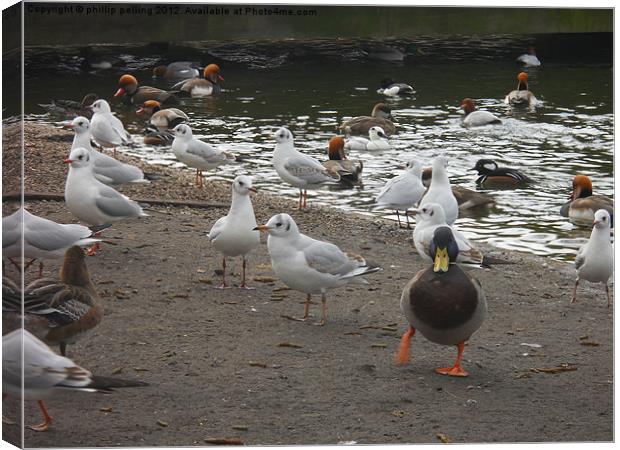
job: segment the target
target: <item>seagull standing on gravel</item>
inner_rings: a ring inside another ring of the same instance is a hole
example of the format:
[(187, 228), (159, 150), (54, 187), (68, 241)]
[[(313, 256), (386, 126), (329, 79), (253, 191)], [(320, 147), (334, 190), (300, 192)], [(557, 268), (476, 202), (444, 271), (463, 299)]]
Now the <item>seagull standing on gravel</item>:
[(172, 149), (177, 159), (189, 167), (196, 168), (196, 183), (199, 187), (203, 187), (203, 176), (202, 171), (213, 169), (225, 164), (230, 164), (236, 161), (235, 155), (215, 148), (208, 144), (193, 137), (192, 129), (187, 124), (179, 124), (173, 130), (175, 137), (172, 145)]
[(95, 142), (102, 147), (113, 148), (113, 155), (116, 156), (116, 147), (127, 144), (131, 141), (131, 137), (124, 127), (121, 121), (112, 114), (110, 106), (107, 101), (101, 99), (94, 102), (89, 108), (94, 112), (91, 121), (91, 135)]
[(277, 277), (290, 288), (307, 294), (303, 318), (294, 320), (305, 321), (308, 317), (312, 294), (321, 294), (322, 306), (322, 320), (316, 325), (324, 325), (327, 317), (326, 298), (327, 290), (344, 286), (353, 282), (368, 284), (361, 276), (381, 270), (380, 267), (368, 265), (362, 256), (341, 251), (336, 245), (324, 241), (320, 241), (300, 233), (295, 221), (288, 214), (282, 213), (274, 216), (264, 225), (260, 225), (254, 229), (269, 232), (267, 243), (273, 269)]
[(422, 182), (422, 167), (416, 160), (412, 160), (406, 163), (406, 172), (399, 175), (388, 180), (380, 192), (376, 199), (377, 207), (395, 209), (397, 213), (399, 228), (401, 225), (399, 210), (404, 210), (407, 221), (407, 226), (409, 229), (409, 217), (407, 211), (408, 209), (417, 205), (426, 189)]
[(469, 240), (452, 225), (447, 225), (444, 211), (441, 205), (434, 203), (426, 203), (416, 210), (416, 226), (413, 233), (413, 238), (416, 249), (424, 261), (433, 262), (430, 249), (431, 244), (436, 229), (440, 227), (448, 227), (452, 232), (454, 239), (458, 246), (458, 254), (456, 262), (476, 265), (479, 266), (483, 263), (483, 254), (469, 242)]
[[(80, 220), (90, 225), (102, 225), (129, 218), (148, 216), (137, 203), (96, 179), (93, 170), (94, 165), (89, 150), (82, 148), (78, 148), (71, 151), (69, 158), (64, 161), (70, 165), (65, 187), (65, 202), (70, 212)], [(91, 254), (99, 248), (98, 243), (90, 250)]]
[(75, 134), (71, 149), (80, 148), (88, 149), (94, 162), (93, 170), (96, 179), (108, 185), (131, 183), (149, 183), (141, 169), (135, 166), (121, 162), (92, 148), (90, 141), (90, 130), (91, 126), (88, 119), (80, 116), (74, 119), (71, 123), (66, 126), (74, 130)]
[(459, 205), (452, 191), (449, 178), (446, 169), (449, 161), (444, 157), (441, 156), (434, 159), (432, 169), (432, 175), (431, 183), (429, 188), (420, 201), (420, 206), (430, 203), (437, 203), (441, 205), (444, 211), (447, 225), (452, 225), (458, 217)]
[(32, 214), (23, 208), (21, 208), (12, 214), (2, 219), (2, 231), (3, 257), (8, 259), (21, 270), (12, 258), (22, 258), (22, 229), (23, 231), (23, 259), (32, 259), (23, 268), (24, 272), (35, 260), (39, 260), (39, 279), (42, 275), (44, 260), (61, 258), (65, 253), (67, 249), (75, 245), (80, 246), (93, 245), (101, 240), (94, 238), (94, 232), (82, 225), (76, 224), (61, 224)]
[(595, 212), (594, 220), (594, 224), (589, 241), (580, 249), (575, 259), (575, 266), (577, 273), (571, 303), (576, 301), (577, 289), (581, 279), (596, 283), (604, 283), (608, 302), (607, 306), (610, 307), (611, 301), (609, 290), (608, 281), (613, 274), (613, 247), (610, 240), (610, 215), (606, 210), (602, 209)]
[(226, 265), (226, 257), (243, 256), (243, 271), (242, 282), (239, 288), (246, 289), (254, 289), (246, 285), (246, 255), (260, 244), (260, 232), (255, 229), (257, 225), (249, 193), (257, 191), (252, 185), (252, 178), (241, 174), (234, 179), (232, 187), (232, 201), (228, 215), (218, 219), (211, 229), (208, 235), (209, 240), (217, 250), (223, 254), (222, 267), (222, 283), (218, 288), (223, 289), (228, 288), (225, 277)]
[(336, 173), (330, 172), (317, 160), (296, 150), (294, 146), (292, 133), (286, 128), (282, 127), (276, 131), (275, 136), (276, 144), (272, 160), (274, 168), (282, 180), (300, 190), (299, 203), (299, 209), (307, 207), (307, 189), (322, 184), (330, 182), (336, 182), (340, 180), (340, 176)]
[[(127, 380), (95, 376), (89, 371), (79, 366), (68, 358), (56, 354), (46, 345), (29, 332), (21, 329), (17, 329), (3, 336), (2, 351), (2, 383), (3, 397), (8, 395), (29, 400), (37, 400), (39, 406), (44, 417), (44, 422), (38, 425), (26, 427), (35, 431), (46, 431), (52, 421), (43, 400), (72, 391), (93, 392), (112, 392), (113, 388), (147, 386), (147, 383), (135, 380)], [(3, 417), (3, 422), (7, 424), (14, 423)]]

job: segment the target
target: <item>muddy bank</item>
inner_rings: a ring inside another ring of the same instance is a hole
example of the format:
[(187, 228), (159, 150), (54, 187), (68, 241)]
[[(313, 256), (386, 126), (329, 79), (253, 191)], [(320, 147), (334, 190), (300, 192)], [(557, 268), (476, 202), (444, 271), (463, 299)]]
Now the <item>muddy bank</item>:
[[(147, 186), (122, 187), (126, 196), (198, 200), (226, 206), (203, 209), (151, 206), (148, 218), (117, 223), (104, 236), (113, 243), (87, 261), (106, 310), (102, 323), (84, 341), (68, 347), (68, 356), (97, 374), (139, 379), (150, 383), (148, 387), (117, 392), (111, 395), (77, 394), (50, 400), (47, 405), (55, 420), (48, 433), (25, 432), (26, 447), (206, 445), (209, 438), (235, 438), (249, 445), (287, 444), (388, 443), (593, 441), (613, 440), (613, 317), (600, 286), (583, 286), (578, 304), (569, 304), (574, 272), (572, 266), (543, 258), (481, 246), (486, 253), (515, 263), (474, 272), (487, 292), (489, 317), (465, 348), (464, 365), (472, 376), (459, 380), (434, 374), (433, 369), (453, 362), (457, 350), (430, 343), (420, 336), (413, 338), (411, 365), (398, 368), (392, 361), (406, 322), (398, 307), (402, 287), (423, 265), (412, 244), (411, 233), (390, 223), (321, 207), (298, 213), (295, 202), (259, 193), (252, 198), (259, 223), (279, 212), (290, 212), (303, 232), (361, 254), (383, 266), (384, 271), (368, 276), (369, 285), (343, 288), (328, 293), (328, 323), (320, 328), (310, 324), (320, 317), (320, 305), (313, 306), (311, 323), (293, 322), (281, 316), (302, 314), (304, 294), (282, 289), (271, 270), (266, 245), (262, 245), (250, 256), (250, 279), (256, 291), (215, 290), (221, 260), (203, 235), (227, 211), (231, 188), (223, 183), (207, 183), (204, 190), (195, 188), (191, 172), (148, 166), (145, 170), (164, 173), (162, 180)], [(63, 193), (65, 169), (63, 162), (70, 146), (70, 133), (27, 123), (25, 189)], [(3, 193), (15, 190), (16, 154), (15, 125), (3, 132)], [(31, 212), (62, 222), (76, 221), (61, 202), (29, 202)], [(25, 419), (29, 425), (40, 420), (36, 403), (26, 402)], [(17, 417), (19, 402), (8, 398), (4, 403), (4, 415)], [(240, 261), (230, 261), (231, 281), (240, 282)], [(4, 439), (15, 440), (20, 435), (17, 427), (3, 426)], [(44, 274), (54, 275), (60, 263), (50, 261)], [(3, 215), (15, 209), (16, 203), (4, 203)]]

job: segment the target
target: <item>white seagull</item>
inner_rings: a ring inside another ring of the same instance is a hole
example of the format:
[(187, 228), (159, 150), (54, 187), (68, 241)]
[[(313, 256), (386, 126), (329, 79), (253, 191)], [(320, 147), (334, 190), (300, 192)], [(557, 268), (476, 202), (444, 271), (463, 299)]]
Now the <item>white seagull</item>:
[(445, 214), (447, 224), (452, 225), (458, 217), (459, 208), (458, 203), (452, 191), (449, 178), (446, 169), (448, 165), (448, 159), (441, 156), (434, 159), (432, 167), (432, 179), (428, 190), (423, 196), (419, 203), (422, 206), (427, 203), (437, 203), (441, 205)]
[(89, 108), (94, 112), (91, 121), (91, 135), (95, 142), (102, 147), (113, 148), (114, 156), (116, 155), (116, 147), (131, 142), (131, 137), (124, 127), (121, 121), (112, 114), (110, 106), (106, 100), (101, 99), (94, 102)]
[(30, 213), (25, 208), (20, 208), (12, 214), (2, 218), (2, 235), (3, 257), (8, 259), (21, 270), (12, 258), (22, 258), (22, 228), (23, 230), (23, 259), (32, 259), (23, 268), (24, 272), (35, 260), (39, 260), (39, 277), (42, 277), (43, 261), (49, 259), (57, 259), (63, 257), (67, 249), (75, 245), (80, 246), (93, 245), (101, 240), (94, 237), (94, 232), (85, 226), (77, 224), (60, 224), (48, 219), (43, 218)]
[(274, 168), (282, 180), (300, 190), (299, 205), (299, 210), (307, 206), (307, 189), (317, 185), (340, 180), (340, 176), (336, 173), (328, 171), (319, 161), (294, 149), (293, 137), (292, 133), (286, 128), (282, 127), (276, 131), (275, 136), (276, 144), (272, 160)]
[[(93, 161), (88, 150), (83, 148), (78, 148), (71, 151), (69, 158), (64, 161), (70, 165), (65, 187), (65, 202), (70, 212), (80, 220), (90, 225), (102, 225), (129, 218), (148, 216), (137, 203), (96, 179), (93, 170)], [(91, 251), (91, 255), (99, 246), (95, 243), (95, 247)]]
[(175, 137), (172, 145), (172, 149), (177, 159), (189, 167), (196, 168), (196, 183), (199, 187), (203, 187), (203, 176), (202, 171), (213, 169), (225, 164), (230, 164), (236, 161), (235, 155), (215, 148), (208, 144), (193, 137), (192, 129), (187, 124), (179, 124), (173, 130)]
[(404, 210), (407, 221), (407, 225), (409, 228), (409, 217), (407, 211), (408, 209), (417, 205), (426, 189), (422, 182), (422, 166), (415, 160), (410, 160), (406, 165), (406, 171), (399, 175), (388, 180), (380, 192), (376, 199), (377, 207), (395, 209), (397, 214), (399, 226), (400, 228), (401, 224), (399, 210)]
[[(94, 376), (90, 371), (79, 366), (68, 358), (56, 354), (46, 345), (26, 330), (18, 329), (3, 336), (2, 355), (2, 382), (3, 396), (7, 395), (28, 400), (37, 400), (44, 417), (44, 422), (38, 425), (26, 427), (35, 431), (46, 431), (52, 421), (43, 400), (72, 391), (93, 392), (112, 392), (112, 388), (147, 386), (145, 382)], [(3, 422), (9, 424), (13, 423), (3, 417)]]
[(226, 257), (243, 256), (243, 271), (242, 282), (239, 288), (252, 289), (246, 285), (246, 255), (260, 244), (260, 232), (254, 229), (257, 225), (249, 193), (257, 191), (252, 185), (252, 178), (241, 174), (234, 179), (232, 187), (232, 201), (228, 215), (218, 219), (211, 229), (208, 235), (209, 240), (217, 250), (223, 254), (222, 267), (222, 284), (218, 287), (222, 289), (228, 288), (225, 277), (226, 263)]
[(579, 251), (575, 259), (575, 266), (577, 273), (571, 303), (576, 301), (577, 290), (580, 280), (586, 280), (595, 283), (604, 283), (608, 302), (607, 306), (610, 307), (611, 301), (609, 290), (608, 281), (613, 274), (613, 247), (610, 240), (610, 215), (606, 210), (601, 209), (595, 212), (592, 232), (589, 240)]
[(80, 116), (74, 119), (71, 123), (66, 126), (74, 130), (75, 134), (71, 149), (80, 148), (85, 148), (89, 150), (91, 158), (94, 160), (94, 174), (97, 179), (103, 183), (111, 185), (130, 183), (149, 183), (141, 169), (133, 165), (127, 164), (100, 152), (92, 148), (90, 140), (90, 130), (91, 126), (88, 119)]
[(255, 228), (269, 233), (267, 243), (273, 270), (280, 280), (290, 288), (307, 294), (304, 315), (302, 321), (308, 318), (312, 294), (321, 294), (322, 306), (322, 318), (318, 325), (324, 325), (327, 317), (326, 306), (326, 294), (327, 290), (344, 286), (349, 283), (354, 282), (368, 283), (360, 276), (381, 270), (381, 267), (369, 266), (362, 256), (341, 251), (337, 246), (328, 242), (316, 240), (299, 232), (297, 225), (290, 215), (283, 213), (274, 216), (264, 225)]
[(457, 244), (459, 250), (456, 262), (480, 266), (483, 261), (483, 255), (477, 248), (472, 245), (468, 239), (453, 226), (446, 223), (445, 214), (442, 206), (436, 203), (425, 203), (416, 211), (416, 226), (413, 233), (413, 238), (416, 249), (424, 261), (433, 262), (433, 259), (430, 254), (430, 246), (436, 229), (443, 226), (450, 228)]

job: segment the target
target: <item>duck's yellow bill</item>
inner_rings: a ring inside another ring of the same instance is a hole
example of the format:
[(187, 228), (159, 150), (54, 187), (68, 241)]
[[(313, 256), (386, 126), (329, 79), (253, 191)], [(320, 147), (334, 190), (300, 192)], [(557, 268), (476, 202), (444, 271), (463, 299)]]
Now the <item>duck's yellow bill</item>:
[(433, 270), (436, 272), (443, 273), (449, 271), (449, 265), (450, 261), (449, 259), (447, 247), (445, 248), (437, 248), (436, 252)]

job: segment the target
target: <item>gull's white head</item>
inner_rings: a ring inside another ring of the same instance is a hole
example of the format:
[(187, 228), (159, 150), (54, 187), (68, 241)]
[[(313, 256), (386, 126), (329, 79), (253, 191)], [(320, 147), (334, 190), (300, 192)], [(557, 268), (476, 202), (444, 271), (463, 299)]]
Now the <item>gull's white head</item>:
[(92, 103), (90, 108), (92, 109), (94, 113), (110, 113), (111, 109), (109, 104), (106, 100), (100, 99)]
[(286, 128), (282, 127), (276, 131), (274, 135), (274, 140), (275, 138), (276, 143), (284, 143), (293, 142), (293, 136), (291, 132)]
[(610, 223), (611, 219), (609, 213), (605, 209), (600, 209), (595, 212), (594, 217), (594, 227), (601, 229), (605, 229), (610, 227)]
[(434, 158), (433, 165), (433, 172), (438, 171), (446, 172), (445, 171), (448, 166), (448, 159), (445, 157), (441, 156)]
[(369, 129), (369, 137), (371, 140), (386, 139), (388, 138), (384, 131), (381, 127), (377, 126), (374, 126)]
[(261, 225), (255, 228), (255, 229), (268, 232), (270, 236), (279, 237), (284, 237), (293, 236), (299, 233), (297, 225), (290, 215), (284, 213), (273, 215), (265, 225)]
[(92, 163), (92, 160), (91, 160), (89, 151), (83, 147), (79, 147), (72, 150), (70, 154), (68, 159), (65, 160), (65, 163), (69, 164), (73, 168), (89, 167)]
[(415, 175), (421, 176), (422, 172), (422, 165), (416, 160), (411, 160), (406, 163), (405, 167), (408, 172), (410, 172)]
[(446, 224), (446, 219), (445, 212), (443, 208), (440, 204), (434, 203), (427, 203), (422, 205), (418, 208), (416, 217), (420, 218), (420, 222), (424, 222), (430, 224)]
[(188, 139), (192, 138), (193, 134), (191, 129), (188, 125), (184, 124), (178, 124), (173, 130), (174, 135), (177, 137), (181, 138)]
[(248, 195), (250, 191), (256, 192), (256, 188), (252, 187), (252, 177), (244, 175), (238, 175), (233, 181), (233, 190), (237, 193), (243, 195)]
[(80, 116), (78, 116), (71, 122), (70, 127), (74, 130), (76, 134), (81, 134), (87, 132), (90, 128), (90, 123), (88, 119), (84, 117)]

